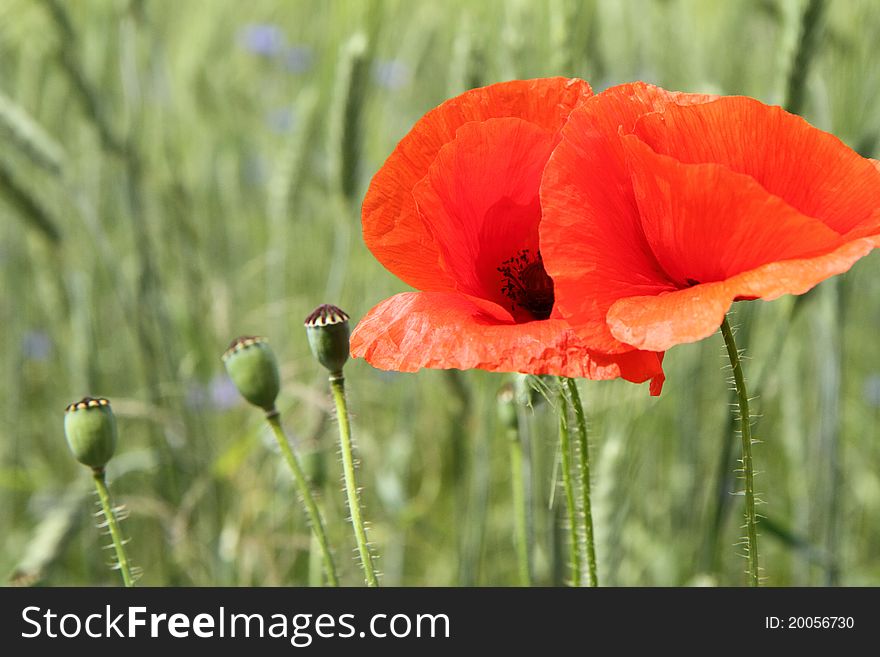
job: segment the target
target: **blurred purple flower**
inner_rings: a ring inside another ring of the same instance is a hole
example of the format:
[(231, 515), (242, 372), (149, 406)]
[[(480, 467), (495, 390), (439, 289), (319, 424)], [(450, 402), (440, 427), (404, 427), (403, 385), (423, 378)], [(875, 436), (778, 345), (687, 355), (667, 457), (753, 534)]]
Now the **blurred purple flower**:
[(209, 386), (211, 403), (214, 408), (220, 410), (224, 410), (232, 407), (239, 403), (241, 398), (237, 389), (231, 379), (226, 374), (218, 374), (212, 380)]
[(281, 27), (273, 24), (250, 24), (242, 28), (239, 32), (239, 40), (243, 47), (251, 53), (264, 56), (274, 56), (280, 54), (285, 45), (286, 37)]
[(871, 406), (876, 408), (880, 408), (880, 374), (876, 373), (870, 375), (867, 377), (863, 386), (863, 395), (866, 402)]
[(197, 382), (193, 382), (188, 386), (185, 397), (185, 403), (187, 407), (194, 409), (201, 409), (206, 405), (207, 395), (204, 386)]
[(398, 60), (379, 60), (374, 64), (373, 71), (373, 77), (377, 84), (390, 90), (396, 90), (405, 86), (409, 83), (411, 75), (410, 67), (406, 64)]
[(209, 407), (216, 410), (225, 410), (233, 407), (240, 403), (241, 398), (234, 384), (226, 374), (218, 374), (207, 384), (196, 382), (191, 383), (186, 394), (186, 403), (189, 408), (202, 409)]
[(266, 121), (268, 125), (274, 132), (283, 133), (289, 132), (295, 124), (296, 118), (294, 111), (290, 108), (278, 108), (267, 113), (266, 117)]
[(313, 52), (310, 47), (301, 45), (296, 45), (286, 48), (282, 56), (283, 65), (288, 72), (296, 74), (303, 73), (309, 70), (313, 63)]
[(26, 332), (22, 339), (21, 349), (26, 360), (45, 362), (51, 356), (52, 350), (52, 342), (50, 337), (45, 331), (39, 330)]

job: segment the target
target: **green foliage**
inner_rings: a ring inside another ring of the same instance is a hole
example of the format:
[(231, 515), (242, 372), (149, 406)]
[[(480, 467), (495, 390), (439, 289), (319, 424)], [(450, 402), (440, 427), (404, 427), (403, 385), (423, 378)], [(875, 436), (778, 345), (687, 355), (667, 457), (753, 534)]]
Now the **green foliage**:
[[(342, 583), (362, 582), (346, 515), (326, 374), (311, 356), (300, 320), (319, 303), (338, 303), (356, 321), (380, 300), (405, 288), (361, 244), (358, 206), (368, 182), (401, 137), (426, 110), (468, 87), (514, 77), (580, 75), (597, 89), (636, 78), (683, 90), (747, 95), (784, 104), (801, 37), (802, 0), (556, 0), (312, 2), (212, 0), (154, 3), (137, 0), (6, 0), (0, 4), (0, 249), (0, 419), (0, 571), (20, 583), (113, 584), (88, 515), (76, 513), (84, 472), (61, 445), (63, 408), (72, 399), (99, 394), (111, 397), (124, 444), (107, 468), (116, 500), (127, 505), (131, 558), (144, 569), (143, 585), (276, 585), (308, 582), (309, 530), (261, 417), (231, 390), (218, 355), (234, 335), (266, 335), (278, 356), (282, 388), (277, 402), (298, 453), (327, 469), (321, 499)], [(736, 303), (737, 338), (754, 402), (757, 476), (762, 564), (770, 585), (880, 584), (880, 256), (874, 254), (802, 299)], [(363, 504), (384, 585), (512, 584), (518, 582), (506, 437), (496, 418), (496, 393), (507, 377), (479, 372), (380, 373), (357, 359), (346, 366)], [(618, 382), (581, 383), (590, 430), (597, 556), (603, 585), (742, 584), (746, 565), (734, 545), (742, 536), (733, 433), (721, 338), (669, 351), (666, 389), (657, 400), (644, 387)], [(805, 117), (874, 157), (880, 123), (880, 74), (875, 64), (880, 18), (872, 0), (827, 3), (798, 101)], [(556, 429), (552, 405), (538, 401), (519, 413), (530, 476), (533, 582), (559, 584), (567, 577), (556, 477)], [(32, 564), (25, 559), (34, 544), (47, 545)]]

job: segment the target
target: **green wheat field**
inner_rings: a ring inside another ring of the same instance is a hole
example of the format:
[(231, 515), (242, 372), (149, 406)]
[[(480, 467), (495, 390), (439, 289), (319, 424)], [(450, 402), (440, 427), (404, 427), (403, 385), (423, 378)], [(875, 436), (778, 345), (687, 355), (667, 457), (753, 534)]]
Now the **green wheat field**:
[[(417, 119), (436, 104), (469, 88), (503, 80), (561, 75), (583, 77), (597, 90), (636, 79), (679, 90), (746, 95), (791, 108), (866, 156), (880, 157), (880, 7), (875, 0), (808, 1), (610, 0), (334, 0), (0, 0), (0, 575), (11, 585), (120, 585), (93, 514), (96, 500), (88, 472), (68, 453), (63, 430), (64, 407), (88, 394), (110, 397), (119, 427), (119, 447), (107, 473), (141, 585), (266, 586), (319, 584), (320, 569), (294, 485), (260, 412), (240, 400), (219, 357), (238, 334), (268, 336), (282, 373), (281, 418), (319, 493), (342, 584), (363, 585), (342, 486), (334, 415), (325, 372), (310, 355), (302, 320), (318, 303), (338, 304), (356, 321), (380, 300), (407, 288), (372, 257), (360, 237), (360, 203), (371, 176)], [(880, 585), (880, 253), (802, 297), (736, 303), (733, 317), (754, 402), (761, 564), (767, 585)], [(517, 585), (508, 439), (496, 413), (496, 394), (513, 376), (475, 371), (382, 372), (359, 360), (345, 366), (364, 511), (382, 585)], [(734, 473), (738, 449), (723, 341), (718, 336), (668, 351), (663, 396), (622, 381), (580, 383), (589, 421), (599, 578), (603, 586), (744, 585), (742, 496)], [(568, 577), (554, 407), (519, 379), (528, 444), (530, 553), (536, 585), (564, 585)], [(802, 18), (811, 8), (821, 13), (808, 35)]]

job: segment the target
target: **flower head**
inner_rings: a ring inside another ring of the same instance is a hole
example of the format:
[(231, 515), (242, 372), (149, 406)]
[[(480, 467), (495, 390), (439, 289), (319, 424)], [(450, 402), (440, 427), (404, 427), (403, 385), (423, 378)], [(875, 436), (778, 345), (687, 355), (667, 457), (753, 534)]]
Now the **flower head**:
[(373, 179), (363, 205), (364, 241), (383, 266), (420, 291), (400, 294), (379, 304), (358, 325), (351, 337), (351, 354), (384, 369), (414, 371), (424, 367), (510, 371), (603, 379), (620, 377), (639, 382), (654, 378), (656, 393), (662, 380), (659, 353), (637, 351), (615, 356), (587, 348), (559, 315), (555, 302), (554, 280), (546, 270), (538, 229), (542, 214), (538, 193), (542, 174), (571, 110), (593, 93), (583, 80), (555, 78), (503, 83), (469, 91), (440, 105), (417, 122)]
[(540, 194), (544, 215), (539, 233), (546, 270), (553, 279), (557, 307), (588, 347), (620, 354), (637, 348), (661, 351), (674, 345), (699, 340), (716, 332), (733, 301), (803, 293), (824, 279), (845, 271), (880, 242), (880, 173), (877, 163), (859, 156), (834, 137), (815, 128), (798, 117), (746, 97), (720, 97), (674, 93), (639, 82), (610, 88), (574, 109), (544, 173)]
[(280, 376), (275, 356), (266, 338), (255, 336), (241, 336), (232, 342), (221, 357), (229, 376), (241, 395), (250, 403), (263, 409), (268, 413), (273, 412), (275, 408), (275, 402), (280, 391)]
[(349, 316), (344, 311), (337, 307), (329, 304), (322, 304), (306, 317), (304, 324), (311, 350), (314, 356), (331, 374), (336, 375), (340, 373), (349, 356), (349, 339), (350, 335)]
[(104, 398), (86, 397), (67, 406), (64, 421), (65, 436), (72, 453), (79, 462), (95, 469), (103, 469), (114, 454), (117, 442), (117, 433), (115, 419), (109, 401)]

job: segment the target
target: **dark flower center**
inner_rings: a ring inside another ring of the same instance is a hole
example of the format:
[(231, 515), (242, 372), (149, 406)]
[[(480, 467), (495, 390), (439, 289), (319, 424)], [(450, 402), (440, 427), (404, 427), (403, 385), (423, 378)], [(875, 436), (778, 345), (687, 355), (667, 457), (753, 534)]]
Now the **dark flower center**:
[(511, 301), (514, 309), (518, 307), (527, 311), (537, 320), (543, 320), (549, 318), (554, 304), (554, 288), (553, 281), (545, 271), (541, 254), (537, 252), (534, 258), (530, 255), (530, 250), (524, 248), (516, 255), (503, 262), (497, 269), (502, 275), (504, 280), (502, 291)]

